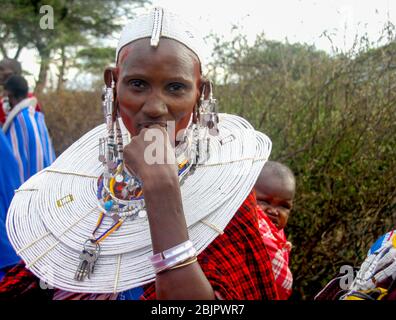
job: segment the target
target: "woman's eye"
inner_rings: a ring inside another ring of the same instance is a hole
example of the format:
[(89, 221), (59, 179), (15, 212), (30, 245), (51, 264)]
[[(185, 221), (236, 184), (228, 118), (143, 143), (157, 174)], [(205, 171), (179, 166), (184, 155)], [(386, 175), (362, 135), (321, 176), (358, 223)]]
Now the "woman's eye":
[(145, 84), (146, 85), (144, 81), (140, 80), (139, 80), (133, 79), (135, 80), (131, 80), (127, 83), (134, 88), (138, 89), (142, 89), (145, 88)]
[(181, 83), (172, 83), (168, 85), (168, 90), (172, 92), (177, 92), (183, 90), (185, 87), (185, 85)]

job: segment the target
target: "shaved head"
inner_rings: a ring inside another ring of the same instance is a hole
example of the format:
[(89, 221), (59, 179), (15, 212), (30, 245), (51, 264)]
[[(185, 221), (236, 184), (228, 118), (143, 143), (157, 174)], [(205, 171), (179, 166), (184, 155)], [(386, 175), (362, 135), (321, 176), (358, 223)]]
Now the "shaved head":
[(257, 185), (264, 181), (269, 179), (269, 177), (273, 178), (281, 182), (284, 188), (289, 189), (294, 195), (296, 186), (295, 177), (293, 173), (290, 168), (283, 164), (279, 162), (273, 161), (267, 161), (264, 166), (261, 172), (257, 181)]
[(15, 75), (21, 75), (22, 73), (22, 69), (21, 64), (17, 61), (18, 60), (5, 58), (6, 59), (1, 60), (0, 63), (0, 68), (3, 68), (12, 70)]
[(18, 61), (14, 59), (9, 59), (7, 58), (0, 61), (0, 85), (4, 85), (8, 78), (14, 75), (20, 76), (22, 74), (22, 70), (21, 65)]

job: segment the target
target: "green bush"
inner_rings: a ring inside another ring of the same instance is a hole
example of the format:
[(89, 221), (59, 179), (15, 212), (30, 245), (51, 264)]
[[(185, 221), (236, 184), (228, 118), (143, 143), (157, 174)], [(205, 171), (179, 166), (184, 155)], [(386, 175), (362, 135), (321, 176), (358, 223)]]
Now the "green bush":
[(381, 234), (396, 226), (396, 89), (396, 44), (392, 43), (376, 49), (362, 48), (356, 52), (332, 57), (309, 46), (268, 41), (259, 36), (254, 46), (248, 46), (242, 37), (219, 45), (214, 56), (216, 60), (211, 69), (211, 77), (217, 79), (216, 94), (222, 112), (238, 113), (248, 119), (255, 127), (268, 135), (273, 140), (273, 150), (271, 158), (288, 164), (296, 174), (297, 188), (295, 203), (286, 231), (289, 238), (294, 245), (291, 256), (291, 268), (294, 275), (294, 299), (312, 299), (327, 282), (339, 272), (340, 266), (345, 264), (359, 266), (372, 242)]

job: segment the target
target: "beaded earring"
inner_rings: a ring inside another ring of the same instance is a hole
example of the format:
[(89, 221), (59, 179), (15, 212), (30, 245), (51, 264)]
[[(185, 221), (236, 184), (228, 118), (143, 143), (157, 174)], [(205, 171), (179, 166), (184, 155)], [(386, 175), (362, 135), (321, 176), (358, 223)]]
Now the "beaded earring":
[(199, 109), (199, 118), (201, 126), (209, 129), (209, 134), (215, 136), (219, 134), (218, 126), (219, 120), (217, 109), (217, 102), (213, 95), (212, 84), (210, 81), (208, 87), (208, 94), (206, 94), (206, 85), (204, 85), (202, 93), (200, 98)]
[(211, 81), (208, 86), (204, 84), (198, 105), (194, 107), (193, 116), (193, 127), (195, 146), (195, 164), (201, 164), (207, 161), (210, 156), (210, 136), (217, 136), (219, 133), (218, 127), (219, 119), (217, 112), (216, 99), (213, 97)]
[(132, 216), (135, 217), (145, 217), (144, 202), (142, 201), (142, 184), (137, 177), (133, 177), (125, 171), (123, 157), (123, 139), (116, 108), (115, 93), (115, 83), (113, 78), (110, 87), (106, 87), (104, 93), (103, 106), (105, 113), (107, 136), (100, 139), (99, 146), (99, 161), (103, 163), (104, 172), (98, 182), (98, 195), (99, 204), (104, 210), (106, 215), (109, 215), (116, 221), (121, 218)]

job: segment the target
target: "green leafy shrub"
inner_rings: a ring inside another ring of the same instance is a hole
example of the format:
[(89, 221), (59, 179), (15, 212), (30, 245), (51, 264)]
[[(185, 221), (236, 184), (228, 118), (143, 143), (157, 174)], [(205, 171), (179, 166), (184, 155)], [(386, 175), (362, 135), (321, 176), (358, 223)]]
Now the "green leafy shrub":
[(262, 36), (258, 37), (254, 45), (248, 46), (244, 38), (240, 36), (230, 42), (218, 41), (210, 76), (217, 79), (216, 93), (221, 111), (240, 114), (249, 120), (255, 127), (268, 135), (274, 141), (271, 159), (281, 161), (289, 165), (296, 174), (297, 182), (297, 191), (294, 208), (286, 230), (289, 238), (294, 246), (291, 257), (291, 268), (294, 275), (294, 299), (311, 299), (330, 279), (336, 275), (344, 264), (359, 266), (372, 242), (380, 235), (396, 226), (396, 46), (394, 42), (376, 49), (361, 47), (352, 52), (331, 56), (310, 46), (269, 41)]

